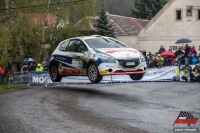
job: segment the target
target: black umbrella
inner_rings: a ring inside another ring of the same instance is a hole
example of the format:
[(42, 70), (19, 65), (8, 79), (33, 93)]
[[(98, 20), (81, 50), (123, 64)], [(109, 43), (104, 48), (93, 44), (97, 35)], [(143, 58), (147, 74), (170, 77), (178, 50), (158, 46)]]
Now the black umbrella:
[(186, 38), (182, 38), (182, 39), (177, 40), (175, 44), (180, 44), (187, 43), (191, 43), (192, 41), (191, 40)]

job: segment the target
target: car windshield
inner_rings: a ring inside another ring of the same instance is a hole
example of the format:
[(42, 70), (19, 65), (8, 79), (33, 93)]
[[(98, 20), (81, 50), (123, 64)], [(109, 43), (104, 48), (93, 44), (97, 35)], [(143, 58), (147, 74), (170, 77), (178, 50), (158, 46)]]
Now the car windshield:
[(129, 47), (125, 45), (118, 41), (118, 40), (110, 38), (97, 38), (93, 39), (85, 40), (90, 47), (94, 49), (107, 48), (120, 48)]

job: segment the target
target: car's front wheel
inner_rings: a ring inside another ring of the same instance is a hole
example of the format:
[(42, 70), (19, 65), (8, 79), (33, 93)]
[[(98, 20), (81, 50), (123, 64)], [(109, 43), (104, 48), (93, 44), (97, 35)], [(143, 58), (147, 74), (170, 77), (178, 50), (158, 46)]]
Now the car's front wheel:
[(133, 75), (129, 75), (132, 80), (141, 80), (142, 79), (144, 74), (131, 74)]
[(91, 63), (88, 68), (88, 74), (89, 80), (93, 83), (99, 83), (102, 79), (104, 77), (99, 74), (99, 71), (95, 63)]
[(52, 81), (55, 82), (60, 82), (62, 78), (59, 74), (59, 72), (57, 66), (53, 64), (53, 65), (50, 66), (49, 73)]

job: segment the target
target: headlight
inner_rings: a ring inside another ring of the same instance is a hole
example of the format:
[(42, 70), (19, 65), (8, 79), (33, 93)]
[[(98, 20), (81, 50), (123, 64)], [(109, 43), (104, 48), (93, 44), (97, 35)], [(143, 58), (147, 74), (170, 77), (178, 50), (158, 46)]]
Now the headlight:
[(146, 60), (142, 54), (140, 52), (140, 58), (141, 62), (146, 62)]
[(111, 60), (115, 60), (115, 58), (111, 56), (104, 54), (100, 53), (96, 53), (95, 56), (99, 57), (98, 58)]

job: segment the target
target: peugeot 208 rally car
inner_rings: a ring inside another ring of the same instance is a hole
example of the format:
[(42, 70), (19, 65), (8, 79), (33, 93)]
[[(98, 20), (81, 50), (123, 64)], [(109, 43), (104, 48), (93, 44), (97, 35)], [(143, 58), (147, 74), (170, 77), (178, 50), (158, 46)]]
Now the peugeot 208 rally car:
[(61, 42), (60, 43), (52, 54), (50, 59), (49, 68), (49, 73), (52, 81), (57, 82), (61, 81), (62, 77), (69, 76), (88, 76), (90, 81), (93, 83), (98, 83), (101, 81), (103, 76), (108, 75), (130, 75), (130, 78), (134, 80), (140, 80), (143, 76), (146, 71), (146, 64), (145, 59), (141, 53), (137, 50), (129, 47), (118, 40), (110, 37), (95, 35), (89, 36), (78, 37), (67, 39)]

